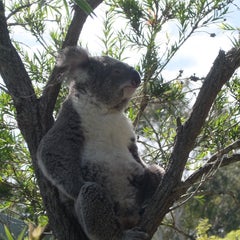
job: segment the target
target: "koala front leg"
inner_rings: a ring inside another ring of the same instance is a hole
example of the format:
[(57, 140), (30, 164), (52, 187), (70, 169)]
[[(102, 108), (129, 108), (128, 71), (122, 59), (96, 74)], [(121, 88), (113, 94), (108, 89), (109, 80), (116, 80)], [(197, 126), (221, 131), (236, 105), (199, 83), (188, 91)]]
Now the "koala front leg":
[(90, 240), (148, 240), (148, 235), (144, 232), (143, 232), (138, 229), (131, 229), (123, 231), (123, 230), (119, 223), (115, 214), (114, 209), (113, 202), (109, 198), (102, 187), (96, 183), (86, 182), (82, 187), (75, 203), (75, 209), (79, 222), (83, 228), (86, 234)]

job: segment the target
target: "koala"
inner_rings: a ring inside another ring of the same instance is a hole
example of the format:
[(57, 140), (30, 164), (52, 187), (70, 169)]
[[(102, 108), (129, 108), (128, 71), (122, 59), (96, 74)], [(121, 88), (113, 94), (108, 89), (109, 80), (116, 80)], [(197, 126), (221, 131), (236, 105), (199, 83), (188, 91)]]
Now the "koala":
[(164, 173), (163, 169), (155, 165), (148, 166), (139, 156), (136, 141), (136, 137), (130, 122), (124, 113), (126, 106), (141, 82), (139, 74), (135, 69), (122, 62), (107, 56), (97, 57), (92, 57), (83, 49), (79, 47), (68, 47), (61, 52), (57, 59), (57, 65), (62, 79), (65, 79), (69, 87), (69, 94), (63, 104), (58, 117), (54, 125), (43, 138), (38, 148), (37, 157), (39, 167), (44, 175), (58, 190), (63, 203), (72, 203), (71, 210), (87, 236), (91, 240), (147, 240), (149, 235), (137, 227), (146, 206), (160, 182)]

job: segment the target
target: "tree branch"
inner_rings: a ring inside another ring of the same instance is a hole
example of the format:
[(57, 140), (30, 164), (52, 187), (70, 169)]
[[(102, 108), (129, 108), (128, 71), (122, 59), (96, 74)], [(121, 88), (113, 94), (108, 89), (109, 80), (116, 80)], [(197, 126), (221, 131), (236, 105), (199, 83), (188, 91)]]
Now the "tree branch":
[(37, 147), (36, 142), (30, 137), (36, 135), (36, 131), (39, 131), (38, 127), (37, 110), (38, 112), (37, 103), (37, 99), (30, 79), (21, 59), (16, 50), (12, 44), (9, 34), (6, 21), (4, 8), (3, 1), (0, 1), (0, 66), (0, 73), (5, 83), (9, 93), (13, 99), (17, 114), (17, 119), (19, 127), (29, 147), (31, 154), (35, 151)]
[(196, 171), (184, 181), (180, 187), (183, 188), (187, 189), (186, 190), (199, 180), (201, 178), (205, 175), (217, 169), (218, 168), (228, 165), (232, 163), (240, 161), (240, 154), (233, 154), (230, 156), (224, 156), (224, 154), (226, 154), (230, 152), (230, 151), (239, 147), (240, 147), (240, 139), (232, 144), (223, 149), (218, 153), (214, 154), (207, 162), (206, 164)]
[[(61, 87), (61, 83), (58, 80), (59, 76), (59, 72), (55, 65), (55, 67), (54, 68), (47, 84), (40, 99), (40, 103), (43, 127), (45, 133), (52, 126), (53, 122), (52, 114), (56, 103), (57, 97), (59, 93)], [(62, 45), (62, 49), (68, 46), (72, 46), (77, 45), (78, 40), (82, 29), (85, 22), (88, 16), (84, 11), (77, 6), (74, 6), (74, 15), (70, 25), (64, 41)], [(94, 10), (101, 2), (102, 4), (103, 0), (90, 0), (89, 4)]]
[[(47, 86), (41, 99), (37, 99), (29, 76), (16, 50), (12, 44), (10, 38), (5, 17), (3, 1), (0, 0), (0, 73), (13, 100), (17, 113), (17, 119), (19, 127), (28, 145), (31, 154), (32, 160), (39, 186), (49, 218), (49, 221), (54, 232), (58, 239), (65, 239), (72, 240), (87, 239), (81, 228), (75, 218), (71, 215), (69, 210), (63, 207), (62, 203), (59, 197), (58, 191), (46, 179), (38, 169), (36, 155), (38, 145), (41, 139), (53, 122), (48, 119), (52, 119), (52, 114), (58, 93), (60, 88), (60, 84), (56, 84), (56, 77), (58, 76), (56, 68), (54, 69)], [(64, 42), (63, 46), (77, 44), (78, 38), (87, 16), (83, 11), (76, 7), (75, 13), (66, 38)], [(101, 0), (91, 0), (90, 5), (94, 8), (103, 1)]]
[[(223, 51), (220, 51), (210, 71), (206, 77), (195, 103), (191, 114), (188, 120), (182, 125), (178, 124), (177, 133), (175, 140), (174, 146), (166, 172), (166, 173), (163, 179), (151, 201), (147, 207), (141, 220), (140, 226), (148, 232), (151, 237), (161, 222), (165, 215), (173, 204), (188, 189), (178, 188), (177, 187), (181, 186), (181, 179), (190, 151), (193, 149), (196, 138), (200, 132), (212, 105), (217, 95), (220, 91), (222, 87), (231, 77), (235, 71), (240, 65), (240, 48), (234, 48), (225, 54)], [(236, 159), (235, 155), (234, 159)]]
[(31, 3), (28, 3), (24, 5), (22, 5), (16, 8), (12, 11), (10, 12), (8, 16), (6, 16), (6, 20), (8, 20), (14, 15), (20, 11), (25, 8), (28, 8), (33, 5), (39, 2), (39, 0), (36, 1)]
[[(36, 151), (41, 138), (52, 125), (52, 114), (60, 87), (60, 85), (57, 81), (59, 73), (55, 67), (53, 72), (39, 102), (42, 111), (39, 111), (38, 101), (35, 94), (29, 77), (20, 58), (11, 42), (4, 13), (3, 0), (0, 1), (0, 72), (13, 99), (17, 112), (17, 119), (20, 128), (28, 145), (32, 157), (40, 187), (51, 224), (55, 231), (59, 230), (57, 238), (62, 239), (74, 240), (77, 239), (86, 239), (74, 217), (69, 216), (69, 212), (62, 207), (57, 191), (40, 173), (36, 165)], [(233, 49), (226, 54), (221, 50), (201, 89), (189, 119), (183, 125), (179, 124), (175, 143), (165, 175), (155, 195), (145, 210), (140, 226), (148, 232), (152, 236), (169, 209), (173, 204), (187, 189), (177, 187), (181, 186), (181, 177), (190, 152), (193, 148), (196, 137), (200, 132), (210, 109), (215, 99), (221, 88), (231, 77), (236, 69), (240, 64), (240, 49)], [(68, 31), (66, 39), (63, 44), (63, 47), (77, 44), (78, 38), (87, 16), (82, 10), (76, 7), (73, 19)], [(239, 154), (236, 154), (229, 158), (225, 157), (222, 160), (222, 164), (239, 161)], [(88, 2), (94, 8), (100, 4), (103, 0), (92, 0)], [(197, 173), (192, 179), (197, 178)], [(41, 123), (39, 119), (41, 115)]]
[[(38, 176), (39, 184), (41, 190), (41, 194), (48, 214), (50, 224), (56, 237), (59, 239), (78, 240), (84, 240), (88, 239), (85, 235), (75, 218), (75, 217), (71, 215), (71, 211), (63, 206), (62, 202), (59, 198), (58, 192), (56, 188), (42, 176)], [(61, 85), (58, 80), (59, 74), (58, 70), (55, 66), (54, 68), (40, 100), (39, 102), (40, 106), (41, 126), (42, 124), (43, 134), (44, 134), (50, 129), (53, 123), (53, 119), (52, 115)], [(78, 7), (75, 6), (75, 10), (73, 18), (68, 30), (65, 41), (63, 43), (63, 48), (67, 46), (76, 45), (78, 41), (80, 33), (87, 18), (87, 14), (82, 10)], [(93, 9), (97, 7), (103, 0), (92, 0), (88, 2)], [(40, 170), (36, 170), (37, 174), (41, 174)], [(34, 157), (34, 161), (36, 161), (36, 154)]]
[(213, 170), (220, 167), (226, 166), (233, 163), (240, 161), (240, 154), (233, 154), (233, 155), (229, 157), (227, 156), (223, 156), (222, 158), (218, 158), (217, 161), (209, 163), (208, 163), (201, 168), (189, 177), (189, 178), (183, 183), (187, 185), (191, 182), (194, 183), (202, 176), (207, 173), (212, 169)]
[(183, 171), (190, 152), (193, 149), (196, 138), (199, 134), (207, 116), (211, 107), (222, 87), (231, 77), (235, 71), (240, 65), (240, 49), (233, 48), (226, 54), (222, 51), (220, 51), (218, 56), (214, 62), (213, 66), (207, 76), (199, 93), (191, 114), (189, 118), (182, 127), (178, 127), (178, 130), (174, 147), (172, 154), (170, 158), (170, 162), (168, 167), (168, 171), (170, 175), (171, 175), (180, 182)]
[(223, 156), (223, 155), (228, 153), (233, 150), (240, 148), (240, 139), (237, 140), (229, 145), (223, 149), (222, 149), (210, 157), (210, 158), (207, 162), (207, 163), (211, 163), (218, 159), (218, 158)]

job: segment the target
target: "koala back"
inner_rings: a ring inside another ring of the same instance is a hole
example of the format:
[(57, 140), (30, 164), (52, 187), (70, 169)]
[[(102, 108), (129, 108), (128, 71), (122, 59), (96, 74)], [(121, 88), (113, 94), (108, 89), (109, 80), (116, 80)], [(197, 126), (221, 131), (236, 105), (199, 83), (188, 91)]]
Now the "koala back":
[(55, 185), (59, 188), (61, 192), (71, 199), (76, 199), (79, 193), (79, 189), (83, 183), (83, 179), (81, 173), (81, 157), (82, 147), (84, 143), (84, 136), (82, 132), (79, 115), (74, 111), (72, 102), (70, 100), (66, 100), (63, 104), (59, 115), (54, 125), (43, 138), (39, 145), (37, 154), (38, 164), (44, 175)]

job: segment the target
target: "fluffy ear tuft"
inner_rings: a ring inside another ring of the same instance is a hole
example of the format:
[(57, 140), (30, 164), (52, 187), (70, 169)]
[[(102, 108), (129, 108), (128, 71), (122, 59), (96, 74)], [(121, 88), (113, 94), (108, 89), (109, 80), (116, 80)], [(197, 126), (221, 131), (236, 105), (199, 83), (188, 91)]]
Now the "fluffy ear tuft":
[(89, 59), (89, 56), (86, 50), (80, 47), (72, 46), (71, 47), (67, 47), (60, 51), (58, 56), (56, 59), (56, 61), (57, 67), (62, 68), (74, 69), (75, 68), (79, 66), (84, 66), (88, 63)]

